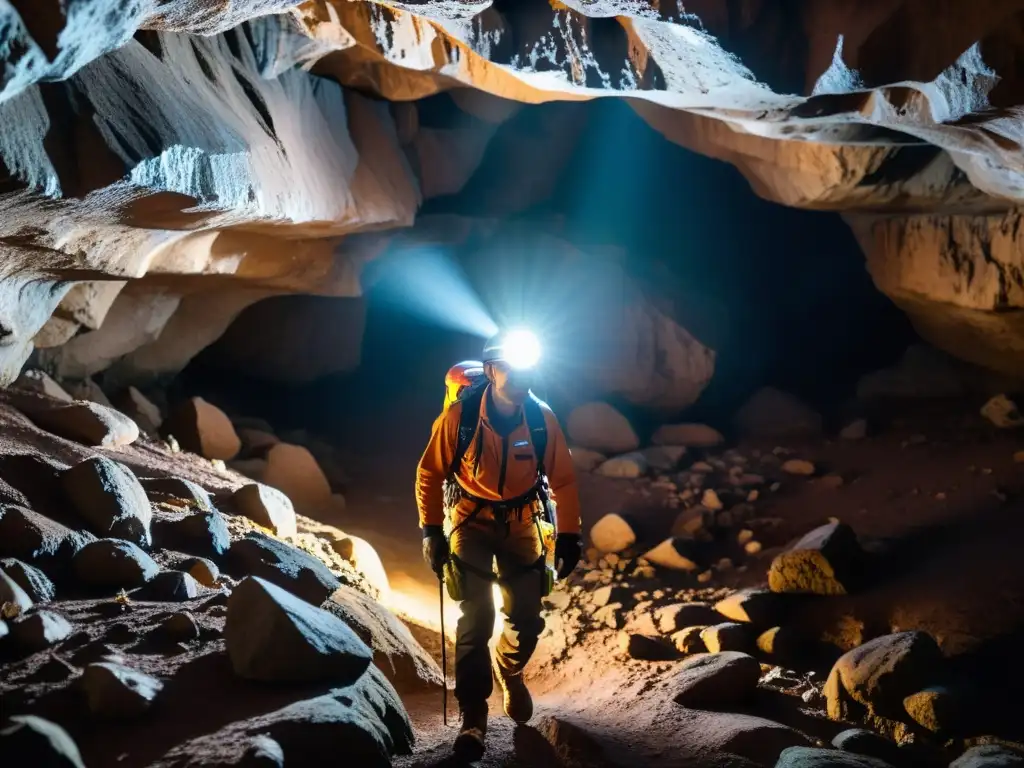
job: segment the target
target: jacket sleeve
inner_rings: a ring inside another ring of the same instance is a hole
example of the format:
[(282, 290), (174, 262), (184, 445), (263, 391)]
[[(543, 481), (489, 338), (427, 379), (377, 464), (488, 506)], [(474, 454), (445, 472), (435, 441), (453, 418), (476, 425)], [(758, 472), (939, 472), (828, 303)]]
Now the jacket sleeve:
[(556, 504), (556, 524), (558, 533), (581, 533), (581, 528), (579, 495), (575, 469), (564, 434), (557, 420), (552, 412), (546, 410), (545, 415), (548, 433), (548, 442), (545, 459), (545, 467)]
[(440, 525), (444, 524), (443, 481), (447, 476), (455, 453), (461, 408), (461, 403), (454, 403), (435, 420), (430, 439), (418, 465), (416, 478), (415, 493), (420, 527), (427, 525)]

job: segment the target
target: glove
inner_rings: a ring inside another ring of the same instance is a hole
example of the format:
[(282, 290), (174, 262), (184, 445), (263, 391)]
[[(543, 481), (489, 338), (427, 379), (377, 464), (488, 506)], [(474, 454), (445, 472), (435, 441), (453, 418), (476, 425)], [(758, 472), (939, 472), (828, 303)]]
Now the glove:
[(440, 578), (443, 572), (443, 568), (449, 557), (449, 548), (448, 543), (444, 535), (442, 526), (428, 525), (423, 527), (423, 557), (428, 567)]
[(575, 569), (581, 557), (582, 551), (582, 540), (579, 534), (573, 533), (559, 533), (556, 538), (554, 554), (554, 558), (558, 579), (564, 579)]

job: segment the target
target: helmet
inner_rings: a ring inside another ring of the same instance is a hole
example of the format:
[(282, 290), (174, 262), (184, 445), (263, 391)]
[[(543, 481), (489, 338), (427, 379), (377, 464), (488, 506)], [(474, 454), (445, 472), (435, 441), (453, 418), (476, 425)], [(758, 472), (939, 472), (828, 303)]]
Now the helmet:
[(520, 329), (501, 332), (493, 336), (485, 343), (483, 351), (483, 359), (485, 363), (501, 361), (508, 363), (512, 368), (521, 369), (533, 368), (537, 363), (540, 357), (540, 345), (535, 335), (529, 331)]
[(464, 389), (472, 384), (484, 375), (483, 362), (468, 360), (459, 363), (451, 367), (445, 375), (445, 406), (449, 405), (456, 400)]

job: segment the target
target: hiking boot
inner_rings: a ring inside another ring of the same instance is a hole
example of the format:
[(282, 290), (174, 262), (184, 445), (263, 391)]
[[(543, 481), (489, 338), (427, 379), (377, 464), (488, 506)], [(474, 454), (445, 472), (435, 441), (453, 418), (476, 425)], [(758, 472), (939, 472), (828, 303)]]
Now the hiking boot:
[(518, 724), (526, 724), (533, 715), (533, 705), (532, 698), (523, 680), (521, 673), (510, 673), (504, 670), (496, 660), (493, 663), (494, 672), (503, 691), (503, 705), (505, 714)]
[(483, 757), (485, 750), (485, 740), (487, 724), (487, 710), (473, 712), (463, 712), (462, 721), (459, 734), (456, 738), (453, 747), (453, 753), (458, 760), (468, 763), (476, 762)]

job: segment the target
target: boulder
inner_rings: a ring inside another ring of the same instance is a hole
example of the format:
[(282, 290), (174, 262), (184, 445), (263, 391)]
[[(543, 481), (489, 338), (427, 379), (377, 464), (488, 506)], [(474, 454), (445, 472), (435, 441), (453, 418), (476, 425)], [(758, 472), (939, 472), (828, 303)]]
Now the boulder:
[(147, 546), (151, 543), (150, 525), (152, 516), (151, 506), (143, 488), (129, 468), (104, 456), (94, 456), (66, 470), (60, 478), (66, 494), (79, 515), (89, 523), (95, 533), (101, 536), (111, 536)]
[(734, 425), (740, 433), (754, 437), (789, 437), (812, 436), (820, 434), (822, 427), (822, 420), (820, 415), (791, 395), (767, 386), (755, 393), (737, 413), (734, 418)]
[(86, 768), (79, 751), (74, 741), (62, 727), (48, 720), (32, 715), (15, 715), (7, 719), (0, 728), (0, 754), (11, 756), (17, 755), (18, 760), (21, 764), (38, 768)]
[(678, 655), (676, 648), (661, 636), (631, 631), (621, 631), (618, 637), (618, 647), (620, 652), (633, 659), (647, 661), (663, 661), (675, 659)]
[[(604, 749), (596, 738), (579, 725), (562, 717), (546, 716), (536, 723), (535, 727), (552, 749), (558, 761), (556, 764), (562, 768), (583, 768), (591, 766), (603, 767), (612, 765), (606, 756)], [(542, 765), (550, 762), (549, 753), (537, 754), (536, 764)], [(520, 745), (517, 743), (517, 757), (521, 762), (525, 756), (518, 754)]]
[(889, 764), (878, 759), (850, 752), (798, 746), (785, 749), (781, 754), (775, 768), (891, 768)]
[[(89, 401), (108, 408), (118, 410), (100, 387), (95, 382), (92, 378), (87, 377), (81, 380), (65, 382), (66, 389), (74, 400), (83, 401)], [(133, 418), (130, 415), (126, 414), (129, 418)]]
[(187, 557), (175, 563), (175, 567), (188, 573), (200, 584), (205, 587), (212, 588), (216, 588), (220, 573), (218, 566), (209, 559), (202, 557)]
[(642, 555), (643, 559), (654, 565), (665, 569), (692, 572), (700, 569), (699, 565), (692, 557), (692, 541), (678, 537), (671, 537)]
[(30, 400), (18, 398), (16, 406), (37, 426), (46, 431), (61, 437), (92, 447), (114, 448), (132, 444), (139, 436), (139, 430), (134, 421), (112, 408), (89, 401), (75, 401), (68, 403), (55, 403), (49, 400), (35, 399)]
[(95, 536), (85, 531), (77, 532), (29, 509), (13, 505), (0, 505), (0, 555), (19, 559), (46, 568), (52, 565), (66, 566), (77, 551), (88, 542), (95, 540)]
[(145, 584), (143, 588), (136, 595), (139, 600), (160, 601), (182, 601), (194, 599), (199, 596), (202, 590), (197, 581), (189, 574), (182, 571), (166, 570), (157, 574)]
[(159, 503), (184, 509), (197, 509), (207, 511), (213, 510), (214, 506), (210, 494), (195, 482), (186, 479), (174, 477), (161, 477), (159, 478), (143, 478), (139, 480), (148, 498), (154, 503)]
[(608, 460), (597, 467), (596, 473), (605, 477), (623, 479), (634, 479), (644, 476), (650, 470), (644, 454), (637, 452), (631, 452)]
[(570, 447), (570, 453), (575, 469), (585, 472), (591, 472), (606, 461), (607, 457), (601, 453), (577, 446)]
[(677, 650), (681, 653), (686, 654), (703, 653), (707, 652), (707, 648), (700, 634), (708, 627), (705, 625), (694, 625), (680, 630), (673, 634), (670, 638)]
[(672, 634), (684, 628), (699, 625), (705, 626), (717, 623), (720, 619), (709, 604), (698, 602), (680, 603), (661, 607), (655, 611), (655, 619), (661, 632), (667, 634)]
[(705, 628), (701, 633), (701, 638), (709, 653), (715, 654), (725, 651), (739, 651), (744, 652), (750, 649), (752, 645), (752, 640), (748, 628), (742, 624), (727, 622)]
[(353, 567), (380, 596), (387, 596), (390, 591), (390, 584), (387, 574), (380, 557), (375, 548), (364, 539), (353, 535), (344, 536), (347, 541), (336, 542), (335, 551), (348, 549), (350, 553), (347, 558)]
[[(161, 759), (151, 763), (152, 768), (182, 768), (194, 763), (195, 755), (201, 755), (205, 765), (232, 766), (286, 766), (322, 763), (324, 755), (336, 755), (343, 751), (342, 764), (363, 768), (389, 768), (392, 764), (390, 755), (411, 753), (414, 739), (412, 727), (399, 696), (377, 668), (372, 667), (351, 685), (335, 687), (325, 694), (289, 704), (281, 709), (261, 714), (246, 720), (237, 720), (212, 733), (176, 746)], [(275, 762), (243, 762), (259, 754)]]
[(0, 559), (0, 570), (15, 581), (27, 594), (33, 603), (45, 603), (53, 600), (56, 592), (53, 582), (40, 570), (19, 560), (11, 558)]
[(239, 577), (249, 574), (257, 576), (289, 591), (306, 601), (318, 606), (342, 585), (339, 579), (330, 572), (322, 561), (295, 547), (258, 532), (252, 532), (232, 544), (228, 552), (228, 561)]
[(97, 662), (86, 666), (80, 680), (90, 711), (95, 717), (106, 720), (128, 720), (136, 718), (147, 712), (163, 687), (163, 683), (155, 677), (116, 662)]
[(657, 472), (670, 472), (677, 467), (686, 453), (686, 448), (682, 446), (662, 445), (647, 448), (640, 452), (648, 468)]
[(216, 557), (227, 551), (231, 544), (229, 531), (223, 514), (216, 510), (191, 512), (175, 517), (157, 517), (152, 524), (153, 539), (157, 546), (206, 557)]
[(574, 444), (591, 450), (610, 455), (621, 454), (636, 450), (640, 444), (639, 438), (628, 420), (612, 406), (601, 402), (591, 402), (576, 407), (570, 412), (567, 423), (568, 434)]
[(322, 608), (344, 621), (373, 652), (373, 661), (400, 694), (439, 688), (442, 684), (442, 675), (439, 666), (415, 639), (407, 626), (385, 607), (356, 590), (343, 585), (323, 603)]
[(797, 630), (789, 627), (780, 627), (776, 626), (761, 633), (756, 640), (756, 645), (759, 651), (777, 661), (782, 660), (795, 660), (799, 658), (805, 645), (804, 639)]
[(669, 685), (675, 702), (686, 707), (702, 709), (722, 709), (743, 704), (749, 700), (756, 691), (761, 672), (759, 662), (747, 654), (731, 651), (700, 654), (685, 660), (675, 671)]
[(931, 732), (947, 737), (961, 732), (965, 708), (959, 696), (955, 691), (943, 686), (933, 686), (906, 696), (903, 703), (905, 711), (913, 721)]
[(237, 456), (241, 449), (241, 442), (231, 422), (223, 411), (200, 397), (192, 397), (176, 406), (162, 426), (164, 434), (173, 435), (183, 449), (192, 452), (209, 459), (231, 460)]
[(284, 493), (290, 500), (297, 510), (311, 516), (330, 510), (332, 506), (332, 489), (322, 470), (309, 450), (302, 446), (285, 443), (278, 443), (269, 449), (265, 456), (266, 466), (262, 473), (262, 482)]
[(856, 398), (862, 401), (892, 399), (943, 398), (958, 397), (967, 393), (968, 385), (960, 364), (944, 353), (926, 345), (919, 344), (908, 347), (896, 365), (864, 375), (857, 383)]
[(45, 396), (51, 399), (69, 403), (75, 399), (45, 372), (37, 369), (29, 369), (22, 372), (16, 381), (11, 385), (11, 389), (34, 393)]
[(915, 631), (908, 631), (876, 638), (844, 654), (833, 666), (824, 689), (829, 717), (833, 719), (847, 719), (858, 711), (866, 709), (868, 714), (899, 720), (905, 716), (904, 701), (906, 697), (923, 689), (940, 673), (943, 660), (942, 652), (930, 635)]
[(748, 623), (758, 627), (770, 627), (780, 623), (786, 618), (788, 605), (785, 598), (768, 590), (756, 588), (748, 588), (737, 592), (714, 604), (714, 611), (735, 622)]
[(708, 448), (724, 444), (724, 438), (720, 432), (709, 426), (703, 424), (687, 423), (663, 425), (656, 429), (652, 437), (652, 444), (666, 446), (679, 446), (699, 448)]
[(601, 552), (608, 553), (619, 553), (633, 546), (638, 541), (632, 525), (625, 517), (612, 513), (603, 516), (591, 527), (590, 536), (593, 546)]
[(309, 604), (264, 579), (252, 576), (239, 583), (229, 598), (225, 632), (227, 651), (236, 674), (247, 679), (281, 682), (329, 681), (341, 685), (354, 683), (367, 669), (373, 658), (373, 652), (346, 623), (331, 613)]
[(279, 537), (291, 537), (297, 534), (295, 510), (290, 499), (278, 489), (259, 483), (251, 483), (240, 488), (232, 495), (233, 506), (238, 512), (259, 525), (269, 529)]
[(69, 637), (73, 630), (72, 625), (62, 616), (52, 611), (46, 610), (38, 610), (26, 615), (22, 616), (12, 621), (10, 628), (11, 635), (15, 642), (23, 648), (33, 652), (40, 651)]
[(786, 551), (775, 557), (771, 564), (768, 575), (769, 586), (772, 591), (778, 593), (806, 593), (824, 595), (844, 595), (854, 590), (862, 565), (863, 553), (852, 528), (842, 523), (835, 522), (810, 531)]
[(173, 642), (190, 642), (200, 638), (200, 627), (192, 614), (184, 611), (172, 614), (162, 621), (158, 629), (161, 637)]
[(794, 746), (806, 746), (810, 744), (807, 737), (794, 729), (766, 719), (750, 715), (691, 709), (686, 714), (674, 728), (673, 741), (684, 744), (700, 744), (702, 754), (717, 755), (725, 753), (733, 762), (722, 761), (722, 766), (739, 763), (732, 756), (738, 756), (761, 766), (772, 766), (784, 749)]
[(964, 753), (950, 764), (948, 768), (1024, 768), (1024, 754), (1005, 746), (997, 744), (985, 744), (968, 748)]
[(710, 515), (710, 510), (700, 505), (685, 509), (678, 514), (673, 522), (670, 532), (672, 536), (686, 538), (692, 537), (705, 528), (705, 521)]
[(248, 478), (258, 481), (262, 480), (266, 470), (267, 464), (266, 460), (262, 458), (254, 458), (228, 462), (228, 467), (234, 471)]
[(75, 575), (82, 583), (95, 587), (113, 589), (131, 589), (142, 585), (157, 575), (160, 571), (159, 567), (153, 559), (132, 542), (113, 539), (101, 539), (85, 545), (73, 558), (72, 565)]
[(845, 730), (836, 735), (831, 742), (833, 747), (840, 750), (876, 759), (894, 765), (899, 765), (906, 760), (896, 743), (872, 731), (854, 728)]
[(33, 604), (31, 599), (19, 585), (4, 572), (0, 572), (0, 617), (12, 618), (30, 609)]

